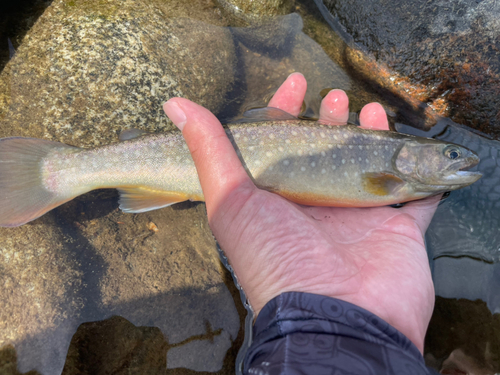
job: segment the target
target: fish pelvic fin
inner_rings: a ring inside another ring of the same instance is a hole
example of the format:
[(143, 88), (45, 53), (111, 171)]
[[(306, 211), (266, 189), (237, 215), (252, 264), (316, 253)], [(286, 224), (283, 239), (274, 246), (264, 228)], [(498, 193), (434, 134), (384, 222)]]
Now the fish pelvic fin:
[(119, 206), (122, 211), (128, 213), (138, 213), (150, 211), (169, 206), (173, 204), (188, 200), (191, 198), (186, 194), (175, 192), (164, 191), (143, 187), (123, 187), (118, 189), (120, 194)]
[(386, 172), (381, 172), (377, 173), (373, 172), (363, 173), (363, 186), (366, 191), (372, 194), (379, 196), (384, 196), (396, 193), (405, 183), (401, 178), (390, 173)]
[(22, 225), (39, 217), (54, 208), (74, 198), (66, 196), (62, 197), (46, 188), (43, 182), (42, 169), (42, 162), (53, 150), (58, 149), (63, 151), (77, 148), (53, 141), (31, 138), (13, 137), (0, 139), (0, 227), (13, 227)]

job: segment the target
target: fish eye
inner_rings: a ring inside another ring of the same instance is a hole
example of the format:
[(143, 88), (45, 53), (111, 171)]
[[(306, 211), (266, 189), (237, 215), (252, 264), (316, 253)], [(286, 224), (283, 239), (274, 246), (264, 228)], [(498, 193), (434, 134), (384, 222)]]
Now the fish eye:
[(444, 151), (444, 155), (450, 159), (454, 160), (455, 159), (459, 158), (461, 156), (461, 152), (460, 151), (457, 147), (451, 146), (452, 147), (447, 147)]

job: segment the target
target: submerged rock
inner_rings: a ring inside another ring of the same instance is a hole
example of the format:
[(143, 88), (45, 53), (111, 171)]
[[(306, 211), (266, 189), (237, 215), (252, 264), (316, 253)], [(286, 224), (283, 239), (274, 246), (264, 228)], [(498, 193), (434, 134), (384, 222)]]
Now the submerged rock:
[[(437, 114), (447, 116), (457, 122), (496, 136), (500, 138), (500, 61), (498, 57), (500, 50), (500, 3), (495, 0), (462, 0), (451, 3), (438, 0), (411, 2), (399, 0), (365, 2), (361, 0), (352, 1), (324, 0), (325, 5), (334, 17), (333, 21), (350, 41), (354, 41), (361, 54), (353, 52), (350, 57), (353, 67), (367, 77), (378, 76), (374, 80), (383, 87), (406, 98), (426, 103), (429, 107), (421, 106), (420, 110), (430, 118)], [(377, 67), (365, 56), (363, 51), (377, 60)], [(392, 73), (383, 70), (388, 67)], [(414, 107), (419, 108), (416, 101)]]

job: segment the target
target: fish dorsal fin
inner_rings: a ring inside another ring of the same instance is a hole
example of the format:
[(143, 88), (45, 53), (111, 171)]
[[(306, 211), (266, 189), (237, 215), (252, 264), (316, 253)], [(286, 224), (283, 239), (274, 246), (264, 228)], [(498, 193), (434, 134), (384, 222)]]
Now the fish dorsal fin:
[(119, 135), (119, 140), (122, 141), (130, 140), (136, 138), (137, 138), (147, 133), (147, 132), (144, 131), (139, 129), (134, 128), (130, 128), (122, 131)]
[(180, 193), (157, 190), (141, 187), (133, 187), (131, 188), (122, 188), (118, 189), (120, 194), (119, 205), (120, 209), (124, 212), (131, 213), (138, 213), (145, 212), (157, 209), (181, 202), (189, 199), (188, 195)]
[(297, 120), (298, 118), (289, 113), (278, 108), (270, 107), (266, 107), (264, 108), (259, 108), (253, 109), (246, 111), (243, 115), (243, 122), (271, 121), (282, 120)]
[(401, 178), (390, 173), (386, 172), (381, 172), (377, 173), (373, 172), (369, 172), (363, 174), (362, 178), (365, 191), (375, 195), (382, 196), (392, 194), (398, 191), (405, 183)]

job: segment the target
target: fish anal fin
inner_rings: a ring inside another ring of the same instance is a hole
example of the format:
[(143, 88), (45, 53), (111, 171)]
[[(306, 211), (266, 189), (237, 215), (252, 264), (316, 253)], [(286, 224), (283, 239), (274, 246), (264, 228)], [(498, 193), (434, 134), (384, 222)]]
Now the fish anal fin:
[(381, 172), (377, 173), (373, 172), (369, 172), (362, 175), (363, 181), (364, 189), (369, 193), (379, 196), (384, 196), (392, 194), (396, 192), (399, 188), (403, 186), (405, 182), (399, 177), (387, 172)]
[(154, 210), (187, 200), (190, 198), (187, 194), (175, 192), (164, 191), (141, 187), (132, 187), (130, 188), (122, 188), (118, 189), (120, 193), (120, 198), (119, 200), (120, 208), (123, 212), (132, 213), (139, 213)]

